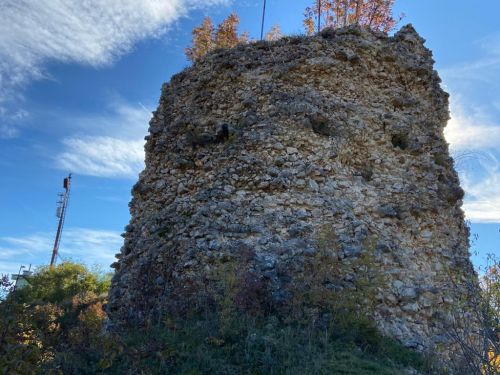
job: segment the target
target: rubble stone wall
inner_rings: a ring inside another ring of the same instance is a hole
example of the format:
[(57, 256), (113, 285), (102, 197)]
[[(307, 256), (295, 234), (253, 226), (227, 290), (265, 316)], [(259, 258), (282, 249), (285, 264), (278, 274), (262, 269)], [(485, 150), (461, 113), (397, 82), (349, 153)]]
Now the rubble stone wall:
[[(125, 241), (117, 260), (107, 309), (111, 320), (117, 324), (142, 321), (159, 313), (173, 297), (194, 295), (203, 288), (203, 275), (211, 274), (224, 254), (252, 251), (252, 268), (277, 303), (291, 297), (289, 292), (305, 267), (299, 266), (318, 251), (318, 238), (332, 238), (328, 253), (342, 269), (342, 277), (321, 281), (326, 289), (344, 288), (363, 271), (353, 266), (361, 255), (370, 251), (371, 263), (385, 282), (376, 289), (373, 316), (383, 331), (412, 347), (420, 349), (447, 341), (439, 320), (456, 303), (447, 276), (450, 270), (460, 270), (466, 279), (475, 279), (469, 259), (468, 230), (461, 207), (464, 194), (442, 133), (448, 119), (448, 94), (442, 91), (431, 53), (410, 24), (391, 37), (357, 26), (325, 31), (315, 37), (287, 37), (272, 43), (260, 41), (210, 53), (165, 83), (146, 138), (146, 166), (132, 190), (131, 221), (125, 229)], [(221, 136), (221, 124), (229, 124), (229, 140)]]

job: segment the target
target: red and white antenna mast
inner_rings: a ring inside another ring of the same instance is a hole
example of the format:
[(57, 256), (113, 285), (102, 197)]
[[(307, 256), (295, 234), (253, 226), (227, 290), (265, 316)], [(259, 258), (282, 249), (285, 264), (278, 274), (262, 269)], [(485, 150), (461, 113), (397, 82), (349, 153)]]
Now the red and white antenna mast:
[(59, 219), (59, 222), (56, 236), (53, 250), (50, 264), (51, 266), (55, 264), (56, 258), (58, 252), (60, 241), (62, 234), (65, 216), (67, 206), (69, 198), (70, 186), (71, 178), (72, 174), (70, 173), (68, 177), (64, 179), (63, 184), (65, 191), (64, 193), (59, 193), (58, 196), (56, 215)]

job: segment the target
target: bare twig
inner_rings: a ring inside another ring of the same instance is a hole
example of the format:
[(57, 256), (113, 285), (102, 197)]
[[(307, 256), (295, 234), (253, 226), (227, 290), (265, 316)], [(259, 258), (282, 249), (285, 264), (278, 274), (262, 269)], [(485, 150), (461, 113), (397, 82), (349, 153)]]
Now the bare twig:
[(451, 151), (451, 155), (455, 162), (455, 168), (458, 172), (467, 171), (470, 169), (467, 165), (470, 161), (476, 161), (479, 165), (483, 161), (488, 161), (489, 157), (485, 153), (478, 151), (466, 149), (467, 150)]

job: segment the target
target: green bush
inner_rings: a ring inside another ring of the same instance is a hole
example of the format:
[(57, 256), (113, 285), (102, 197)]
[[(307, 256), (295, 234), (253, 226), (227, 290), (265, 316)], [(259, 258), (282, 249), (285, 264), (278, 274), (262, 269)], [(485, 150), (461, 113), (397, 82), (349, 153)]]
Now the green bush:
[(15, 294), (18, 301), (26, 303), (43, 302), (59, 303), (70, 299), (76, 295), (82, 295), (93, 290), (97, 294), (101, 294), (108, 291), (112, 275), (103, 273), (99, 267), (95, 266), (90, 270), (85, 264), (65, 259), (61, 264), (53, 266), (41, 266), (35, 269), (34, 274), (27, 279), (29, 284), (17, 290)]
[[(103, 298), (98, 296), (107, 278), (88, 270), (82, 265), (67, 261), (56, 267), (41, 267), (30, 280), (32, 285), (12, 293), (0, 306), (0, 335), (1, 340), (0, 368), (4, 374), (138, 374), (221, 375), (238, 374), (247, 375), (281, 374), (285, 375), (376, 374), (400, 375), (406, 366), (431, 374), (432, 364), (428, 364), (420, 354), (411, 351), (381, 334), (363, 309), (359, 309), (358, 298), (368, 298), (372, 292), (362, 292), (366, 279), (359, 278), (354, 289), (346, 289), (347, 294), (352, 294), (355, 299), (346, 299), (346, 293), (334, 293), (321, 289), (308, 289), (296, 294), (289, 319), (283, 319), (282, 312), (273, 308), (251, 267), (253, 255), (250, 251), (235, 257), (224, 256), (218, 264), (208, 291), (215, 295), (202, 311), (198, 310), (188, 313), (165, 312), (162, 318), (147, 327), (123, 330), (121, 336), (102, 333), (106, 316), (102, 309)], [(328, 254), (320, 251), (307, 262), (310, 276), (295, 282), (305, 287), (309, 281), (322, 280), (334, 265), (327, 262)], [(365, 265), (370, 259), (361, 257), (355, 267), (363, 267), (371, 281), (369, 269)], [(74, 280), (83, 281), (80, 287), (74, 286)]]
[(105, 315), (102, 309), (103, 298), (98, 296), (109, 289), (110, 275), (103, 274), (97, 266), (90, 270), (83, 264), (66, 260), (58, 266), (40, 266), (28, 280), (30, 284), (14, 291), (11, 284), (5, 276), (0, 279), (0, 374), (60, 374), (61, 372), (71, 374), (95, 374), (100, 360), (105, 358), (106, 337), (101, 334)]

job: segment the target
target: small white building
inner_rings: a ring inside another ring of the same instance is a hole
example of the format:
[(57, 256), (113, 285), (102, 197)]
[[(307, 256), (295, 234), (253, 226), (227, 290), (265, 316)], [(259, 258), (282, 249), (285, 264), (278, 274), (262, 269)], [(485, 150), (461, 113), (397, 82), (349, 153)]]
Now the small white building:
[(26, 270), (21, 273), (23, 274), (12, 274), (11, 276), (11, 280), (15, 281), (15, 288), (22, 287), (29, 284), (30, 283), (26, 280), (33, 274), (33, 271), (30, 271)]

